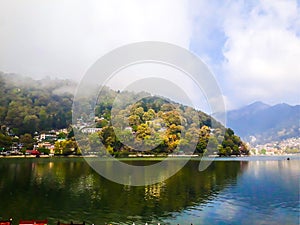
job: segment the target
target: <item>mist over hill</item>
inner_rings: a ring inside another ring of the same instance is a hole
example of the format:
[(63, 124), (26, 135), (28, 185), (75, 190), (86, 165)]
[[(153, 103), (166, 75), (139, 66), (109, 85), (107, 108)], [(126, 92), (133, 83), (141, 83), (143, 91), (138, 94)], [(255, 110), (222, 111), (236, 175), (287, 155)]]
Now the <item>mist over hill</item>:
[(69, 80), (64, 80), (45, 78), (41, 80), (34, 80), (31, 78), (15, 74), (10, 74), (0, 73), (0, 124), (8, 129), (11, 134), (20, 135), (27, 133), (32, 134), (37, 131), (45, 131), (53, 129), (59, 129), (68, 127), (70, 125), (72, 116), (71, 111), (73, 98), (72, 89), (76, 87), (75, 83)]

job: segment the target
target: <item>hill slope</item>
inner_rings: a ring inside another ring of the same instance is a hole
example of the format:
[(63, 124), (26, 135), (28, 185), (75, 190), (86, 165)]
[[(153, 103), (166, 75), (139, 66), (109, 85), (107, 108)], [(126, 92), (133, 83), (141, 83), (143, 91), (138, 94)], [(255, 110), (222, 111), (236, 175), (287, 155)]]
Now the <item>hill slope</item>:
[(266, 143), (272, 141), (279, 141), (287, 138), (296, 137), (300, 136), (299, 135), (300, 105), (292, 106), (284, 103), (270, 106), (261, 102), (256, 102), (237, 110), (233, 110), (228, 112), (227, 117), (227, 126), (235, 130), (237, 134), (241, 136), (244, 140), (249, 141), (254, 141), (257, 143)]
[[(66, 90), (73, 88), (74, 83), (68, 80), (53, 80), (49, 79), (35, 80), (12, 74), (0, 73), (0, 133), (4, 137), (0, 139), (0, 145), (6, 148), (11, 146), (12, 140), (6, 137), (19, 136), (28, 133), (32, 135), (37, 132), (66, 128), (72, 125), (72, 104), (80, 110), (73, 110), (74, 132), (81, 131), (83, 125), (87, 128), (98, 128), (99, 132), (90, 134), (84, 138), (85, 145), (81, 147), (82, 152), (94, 149), (92, 143), (96, 144), (100, 139), (110, 154), (117, 154), (123, 151), (129, 152), (134, 151), (140, 151), (144, 142), (145, 149), (159, 153), (175, 153), (196, 150), (199, 154), (213, 148), (211, 154), (230, 155), (248, 154), (248, 150), (242, 141), (231, 129), (227, 129), (208, 115), (194, 109), (157, 96), (143, 98), (139, 101), (135, 100), (141, 93), (115, 91), (106, 87), (97, 97), (99, 102), (94, 102), (91, 97), (83, 97), (79, 102), (73, 101), (73, 95)], [(112, 117), (112, 109), (116, 96), (120, 97), (120, 101), (124, 107), (116, 110)], [(129, 146), (123, 143), (123, 141), (133, 143)], [(94, 108), (94, 112), (89, 111)]]
[(0, 72), (0, 126), (4, 125), (9, 128), (12, 134), (19, 135), (26, 133), (32, 134), (36, 131), (41, 131), (64, 128), (70, 124), (71, 120), (71, 110), (73, 95), (69, 91), (74, 85), (74, 83), (68, 80), (48, 79), (38, 80), (34, 80), (30, 78), (14, 74), (5, 74)]

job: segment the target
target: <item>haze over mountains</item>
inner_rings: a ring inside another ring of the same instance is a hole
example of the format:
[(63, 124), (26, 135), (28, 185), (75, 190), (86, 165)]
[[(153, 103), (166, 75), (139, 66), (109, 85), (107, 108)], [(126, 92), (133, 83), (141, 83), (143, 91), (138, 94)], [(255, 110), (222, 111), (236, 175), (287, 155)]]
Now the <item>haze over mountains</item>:
[(271, 106), (262, 102), (258, 101), (251, 104), (236, 110), (229, 111), (227, 114), (227, 126), (235, 130), (237, 134), (243, 138), (246, 141), (257, 144), (261, 144), (273, 141), (278, 141), (289, 138), (294, 137), (299, 137), (300, 131), (300, 105), (292, 106), (284, 103), (278, 104)]

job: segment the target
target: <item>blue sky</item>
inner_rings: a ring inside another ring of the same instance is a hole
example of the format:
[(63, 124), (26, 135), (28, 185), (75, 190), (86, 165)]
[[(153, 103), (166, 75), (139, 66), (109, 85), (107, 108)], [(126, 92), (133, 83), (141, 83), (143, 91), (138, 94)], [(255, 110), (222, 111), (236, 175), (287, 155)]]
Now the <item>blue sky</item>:
[(123, 45), (141, 41), (161, 41), (175, 44), (188, 49), (204, 61), (215, 76), (222, 91), (227, 109), (239, 107), (259, 100), (271, 104), (285, 102), (291, 104), (300, 104), (299, 90), (300, 80), (300, 2), (295, 0), (266, 0), (262, 1), (250, 0), (241, 1), (237, 0), (214, 1), (189, 0), (175, 1), (171, 0), (159, 1), (146, 1), (130, 0), (126, 1), (70, 0), (57, 1), (47, 0), (43, 1), (33, 0), (0, 0), (0, 71), (21, 74), (38, 78), (47, 76), (80, 80), (91, 65), (98, 59), (110, 51)]
[(300, 82), (300, 68), (297, 62), (300, 55), (300, 18), (299, 1), (282, 1), (272, 0), (270, 1), (223, 1), (221, 2), (213, 1), (204, 5), (206, 11), (204, 15), (196, 8), (199, 3), (196, 0), (193, 7), (195, 12), (194, 21), (195, 28), (191, 41), (190, 49), (203, 59), (214, 73), (221, 86), (228, 108), (233, 108), (240, 105), (258, 100), (264, 101), (270, 104), (285, 102), (292, 104), (299, 104), (300, 98), (299, 86)]

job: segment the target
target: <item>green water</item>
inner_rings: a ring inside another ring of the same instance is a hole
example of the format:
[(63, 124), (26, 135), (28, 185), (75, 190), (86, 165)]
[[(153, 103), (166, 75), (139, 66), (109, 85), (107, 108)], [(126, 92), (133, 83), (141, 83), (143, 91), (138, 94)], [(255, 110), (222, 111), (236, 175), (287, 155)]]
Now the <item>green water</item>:
[[(198, 161), (191, 161), (175, 175), (161, 183), (147, 186), (136, 187), (117, 184), (106, 179), (97, 174), (82, 158), (57, 158), (41, 159), (0, 159), (0, 219), (13, 218), (16, 225), (20, 219), (48, 219), (50, 225), (56, 224), (58, 220), (65, 222), (78, 222), (85, 221), (89, 224), (104, 224), (108, 223), (117, 224), (146, 224), (154, 224), (159, 222), (163, 224), (263, 224), (299, 224), (299, 182), (300, 160), (296, 158), (288, 161), (282, 158), (269, 161), (263, 160), (233, 161), (229, 160), (213, 162), (208, 169), (203, 172), (198, 171)], [(133, 161), (128, 163), (138, 165), (149, 164), (149, 162)]]

